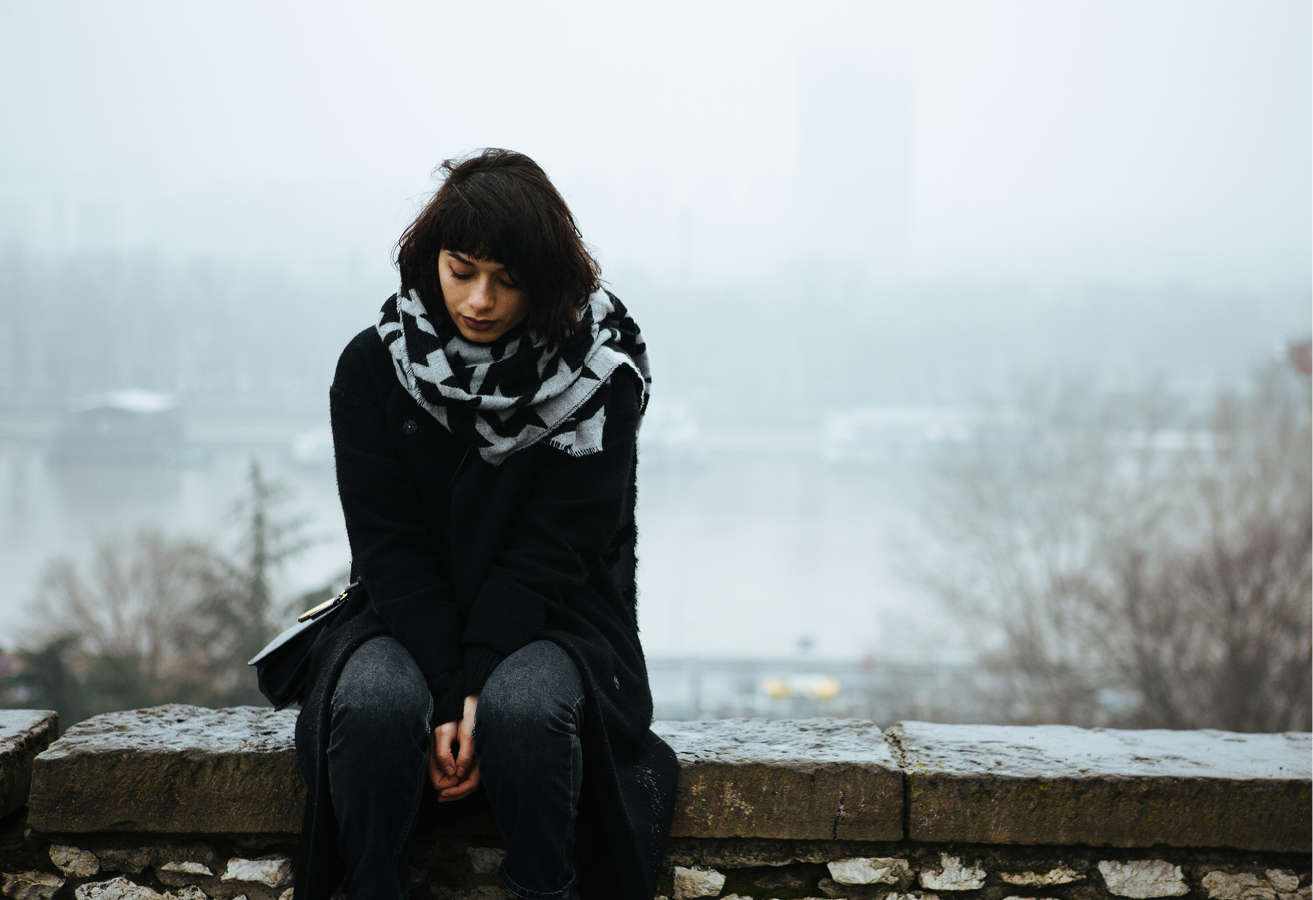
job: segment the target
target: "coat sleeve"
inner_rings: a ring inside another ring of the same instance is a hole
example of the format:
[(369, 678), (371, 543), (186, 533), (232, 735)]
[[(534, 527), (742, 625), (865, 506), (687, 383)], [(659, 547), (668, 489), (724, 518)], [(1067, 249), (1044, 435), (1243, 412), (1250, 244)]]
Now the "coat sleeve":
[(473, 603), (463, 635), (464, 645), (488, 647), (505, 657), (534, 640), (547, 623), (550, 612), (584, 587), (593, 568), (601, 562), (621, 525), (632, 480), (639, 413), (639, 391), (636, 379), (621, 369), (613, 377), (600, 452), (577, 458), (552, 448), (543, 448), (544, 461), (535, 475), (531, 490)]
[(436, 542), (417, 489), (389, 432), (384, 404), (387, 393), (376, 385), (356, 341), (342, 355), (329, 397), (337, 479), (353, 561), (369, 595), (371, 607), (414, 658), (434, 694), (434, 722), (460, 717), (461, 617), (436, 555)]

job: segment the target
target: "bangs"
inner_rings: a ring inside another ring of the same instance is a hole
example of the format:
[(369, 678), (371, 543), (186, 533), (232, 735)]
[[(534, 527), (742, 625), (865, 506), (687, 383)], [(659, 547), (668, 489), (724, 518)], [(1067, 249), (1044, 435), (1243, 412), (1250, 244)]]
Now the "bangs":
[(494, 172), (453, 185), (453, 201), (440, 210), (434, 224), (441, 237), (442, 249), (500, 263), (519, 281), (526, 283), (537, 282), (542, 288), (541, 268), (555, 243), (547, 233), (532, 204), (527, 203), (515, 184), (495, 184), (511, 180)]
[(598, 265), (582, 242), (574, 219), (565, 202), (540, 167), (525, 155), (506, 150), (490, 149), (463, 160), (448, 160), (440, 167), (447, 178), (398, 243), (396, 258), (403, 287), (417, 290), (427, 305), (442, 299), (437, 259), (443, 249), (503, 265), (530, 300), (529, 327), (552, 341), (562, 340), (574, 331), (588, 299), (600, 286)]

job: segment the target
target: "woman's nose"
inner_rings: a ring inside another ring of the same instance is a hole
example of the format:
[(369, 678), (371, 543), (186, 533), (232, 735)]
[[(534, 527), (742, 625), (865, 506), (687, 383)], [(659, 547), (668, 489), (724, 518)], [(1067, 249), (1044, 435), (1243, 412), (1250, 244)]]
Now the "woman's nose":
[(473, 310), (480, 311), (491, 310), (494, 305), (494, 300), (489, 279), (478, 278), (468, 301), (469, 305)]

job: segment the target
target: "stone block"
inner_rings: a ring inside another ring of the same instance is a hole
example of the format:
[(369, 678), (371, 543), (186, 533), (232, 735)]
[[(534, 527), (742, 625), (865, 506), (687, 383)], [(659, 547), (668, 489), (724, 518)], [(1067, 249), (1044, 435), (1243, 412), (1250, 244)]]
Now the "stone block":
[(272, 858), (252, 859), (233, 858), (228, 861), (226, 869), (221, 877), (221, 881), (233, 881), (263, 884), (273, 888), (278, 888), (290, 885), (293, 879), (293, 861), (285, 856)]
[(827, 863), (827, 867), (833, 880), (839, 884), (904, 884), (911, 881), (911, 871), (908, 859), (886, 858), (846, 858)]
[(1202, 884), (1207, 892), (1209, 900), (1277, 900), (1277, 892), (1269, 882), (1251, 873), (1230, 874), (1218, 871), (1210, 871), (1203, 877)]
[(80, 848), (66, 845), (52, 844), (49, 850), (50, 859), (64, 875), (70, 877), (82, 878), (94, 876), (100, 871), (100, 862), (94, 853)]
[(122, 876), (117, 876), (109, 881), (83, 884), (75, 890), (75, 900), (167, 900), (166, 896), (159, 893), (150, 888), (133, 882)]
[(673, 872), (673, 889), (674, 900), (693, 900), (693, 898), (714, 897), (719, 895), (726, 881), (726, 876), (714, 870), (681, 867), (675, 866)]
[(922, 887), (933, 890), (948, 891), (966, 891), (977, 890), (984, 887), (987, 875), (984, 869), (979, 867), (979, 861), (970, 866), (964, 865), (960, 858), (941, 853), (941, 867), (939, 871), (922, 871), (919, 879)]
[(0, 876), (0, 893), (10, 900), (50, 900), (64, 883), (64, 879), (51, 873), (36, 871), (15, 872)]
[(1297, 890), (1299, 879), (1293, 872), (1282, 870), (1269, 869), (1265, 873), (1268, 881), (1274, 889), (1280, 892), (1292, 892)]
[(153, 852), (147, 848), (104, 848), (97, 853), (102, 869), (107, 872), (118, 872), (132, 874), (139, 874), (153, 864)]
[(28, 802), (34, 760), (58, 735), (58, 714), (52, 711), (12, 709), (0, 711), (0, 818)]
[(999, 875), (1005, 883), (1017, 886), (1048, 886), (1066, 884), (1085, 879), (1084, 875), (1063, 864), (1061, 864), (1045, 873), (1039, 873), (1031, 871), (1013, 872), (1003, 872)]
[(782, 839), (893, 840), (903, 838), (903, 780), (880, 730), (865, 720), (822, 719), (789, 721), (729, 719), (715, 722), (657, 722), (653, 728), (677, 753), (681, 767), (672, 835), (711, 838), (746, 837)]
[(1143, 900), (1154, 898), (1182, 896), (1189, 891), (1180, 867), (1162, 860), (1140, 860), (1131, 862), (1101, 861), (1097, 866), (1109, 892), (1117, 896)]
[(499, 871), (501, 863), (505, 856), (506, 851), (496, 848), (470, 846), (466, 849), (467, 854), (470, 858), (474, 872), (478, 874), (493, 874)]
[(1068, 726), (961, 726), (908, 722), (893, 726), (887, 735), (908, 783), (908, 839), (922, 841), (1065, 845), (1217, 847), (1280, 852), (1308, 852), (1313, 842), (1310, 820), (1313, 738), (1309, 733), (1243, 734), (1215, 731), (1081, 729)]
[(296, 712), (246, 707), (212, 710), (177, 704), (98, 716), (74, 726), (37, 758), (33, 767), (29, 827), (40, 833), (136, 832), (186, 834), (259, 834), (299, 832), (305, 793), (292, 745)]

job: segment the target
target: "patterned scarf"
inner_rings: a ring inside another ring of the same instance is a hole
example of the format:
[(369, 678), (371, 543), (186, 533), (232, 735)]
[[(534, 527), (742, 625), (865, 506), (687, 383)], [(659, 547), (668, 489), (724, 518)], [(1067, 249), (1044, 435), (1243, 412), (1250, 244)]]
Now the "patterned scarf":
[(550, 345), (522, 327), (486, 345), (465, 340), (447, 316), (436, 323), (430, 319), (416, 291), (410, 290), (390, 297), (382, 308), (376, 330), (391, 353), (398, 380), (416, 402), (461, 441), (492, 465), (499, 465), (509, 454), (543, 441), (576, 457), (601, 451), (606, 404), (610, 393), (610, 377), (620, 367), (629, 367), (639, 376), (643, 388), (640, 409), (645, 409), (651, 381), (645, 346), (640, 331), (619, 300), (604, 289), (591, 296), (577, 333), (560, 345)]

